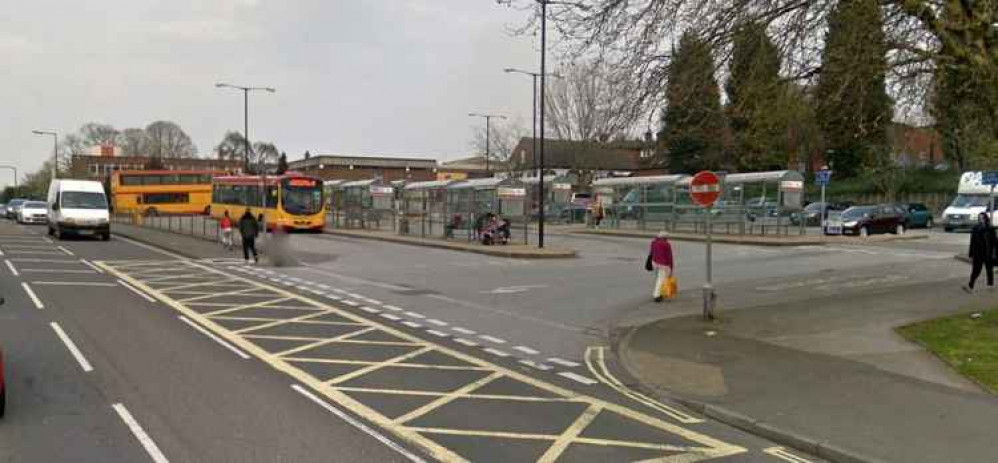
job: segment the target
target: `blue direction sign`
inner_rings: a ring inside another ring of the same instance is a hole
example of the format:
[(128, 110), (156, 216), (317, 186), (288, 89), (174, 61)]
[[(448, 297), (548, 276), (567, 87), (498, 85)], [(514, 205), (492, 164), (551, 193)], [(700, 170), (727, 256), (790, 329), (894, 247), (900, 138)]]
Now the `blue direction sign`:
[(994, 186), (998, 185), (998, 171), (985, 171), (982, 173), (981, 184), (984, 185)]
[(823, 186), (827, 186), (830, 182), (832, 171), (828, 169), (823, 169), (816, 172), (816, 184)]

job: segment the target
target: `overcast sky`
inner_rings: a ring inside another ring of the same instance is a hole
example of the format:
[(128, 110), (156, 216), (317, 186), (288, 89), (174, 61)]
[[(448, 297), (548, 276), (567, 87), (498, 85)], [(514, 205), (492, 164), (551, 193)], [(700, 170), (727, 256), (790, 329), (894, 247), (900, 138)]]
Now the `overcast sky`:
[[(15, 164), (22, 173), (39, 168), (44, 156), (51, 156), (51, 139), (30, 134), (32, 129), (54, 129), (61, 133), (74, 132), (85, 122), (96, 121), (122, 128), (143, 126), (157, 119), (176, 121), (191, 135), (201, 155), (206, 157), (228, 129), (242, 130), (242, 97), (238, 92), (214, 88), (214, 82), (277, 87), (277, 93), (250, 96), (250, 138), (274, 142), (294, 160), (305, 151), (357, 155), (397, 155), (448, 160), (468, 155), (475, 121), (467, 117), (468, 111), (493, 111), (530, 120), (530, 78), (502, 73), (504, 67), (536, 68), (537, 56), (533, 37), (510, 37), (507, 27), (522, 23), (524, 13), (496, 5), (495, 0), (86, 0), (0, 0), (4, 13), (0, 18), (0, 117), (4, 144), (0, 164)], [(0, 184), (11, 183), (11, 174), (0, 169)]]

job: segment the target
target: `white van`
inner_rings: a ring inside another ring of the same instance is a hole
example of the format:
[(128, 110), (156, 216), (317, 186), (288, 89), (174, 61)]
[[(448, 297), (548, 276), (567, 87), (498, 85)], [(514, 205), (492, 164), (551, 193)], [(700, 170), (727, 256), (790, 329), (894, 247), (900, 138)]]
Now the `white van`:
[(51, 182), (47, 198), (48, 208), (48, 233), (60, 239), (68, 234), (74, 234), (80, 236), (94, 236), (106, 241), (110, 239), (110, 227), (108, 203), (103, 186), (99, 181), (67, 180), (58, 179)]
[[(976, 225), (978, 215), (989, 210), (991, 203), (991, 186), (982, 184), (982, 172), (966, 172), (962, 174), (958, 187), (958, 194), (950, 206), (945, 209), (942, 217), (944, 230), (950, 232), (960, 229), (968, 229)], [(995, 215), (992, 211), (992, 220)]]

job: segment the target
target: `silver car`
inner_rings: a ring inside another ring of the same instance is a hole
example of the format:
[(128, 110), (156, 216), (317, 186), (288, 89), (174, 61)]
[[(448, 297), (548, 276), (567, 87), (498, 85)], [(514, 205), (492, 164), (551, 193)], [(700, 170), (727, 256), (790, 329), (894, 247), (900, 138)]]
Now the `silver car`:
[(47, 204), (45, 202), (35, 201), (29, 201), (22, 204), (17, 213), (17, 222), (23, 224), (47, 224), (48, 218)]

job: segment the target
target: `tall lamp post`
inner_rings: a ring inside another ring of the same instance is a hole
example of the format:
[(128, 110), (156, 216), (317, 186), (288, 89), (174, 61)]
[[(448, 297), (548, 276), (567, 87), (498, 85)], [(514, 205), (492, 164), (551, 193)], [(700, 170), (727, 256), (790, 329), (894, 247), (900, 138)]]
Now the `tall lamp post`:
[[(532, 77), (533, 85), (532, 133), (533, 147), (532, 154), (533, 168), (535, 175), (542, 177), (538, 170), (537, 153), (538, 140), (537, 139), (537, 102), (538, 78), (542, 76), (540, 73), (527, 71), (514, 68), (505, 68), (504, 72), (509, 73), (513, 73), (526, 75)], [(560, 79), (564, 77), (556, 73), (550, 73), (546, 76)]]
[[(248, 134), (248, 96), (251, 91), (265, 91), (271, 93), (276, 93), (275, 89), (271, 87), (252, 87), (242, 86), (225, 83), (215, 83), (216, 88), (230, 88), (243, 91), (244, 97), (244, 141), (245, 145), (244, 162), (244, 172), (248, 173), (250, 164), (249, 158), (251, 150), (250, 141)], [(266, 165), (263, 161), (263, 168), (261, 171), (261, 208), (265, 211), (267, 206), (268, 192), (266, 186)], [(266, 223), (264, 218), (263, 228), (266, 236)]]
[(32, 133), (38, 135), (48, 135), (53, 137), (53, 161), (51, 169), (51, 175), (53, 181), (57, 178), (58, 156), (58, 135), (56, 131), (33, 130)]
[(0, 169), (9, 169), (13, 171), (14, 179), (14, 185), (15, 191), (17, 190), (18, 186), (18, 178), (17, 169), (15, 166), (9, 165), (0, 165)]
[(469, 113), (468, 116), (471, 117), (477, 117), (484, 118), (486, 122), (486, 142), (485, 165), (487, 173), (491, 172), (489, 167), (490, 151), (490, 137), (491, 133), (490, 126), (490, 122), (492, 118), (507, 119), (505, 116), (492, 114)]

